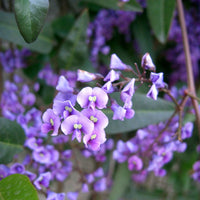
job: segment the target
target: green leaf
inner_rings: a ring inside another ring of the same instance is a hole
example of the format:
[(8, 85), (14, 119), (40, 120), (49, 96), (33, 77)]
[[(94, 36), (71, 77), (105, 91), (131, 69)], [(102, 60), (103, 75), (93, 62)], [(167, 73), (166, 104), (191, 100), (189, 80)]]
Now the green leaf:
[(10, 42), (14, 42), (12, 43), (17, 44), (32, 50), (40, 53), (44, 53), (45, 54), (50, 52), (53, 46), (53, 42), (50, 35), (51, 34), (51, 30), (50, 32), (49, 27), (45, 27), (43, 31), (39, 36), (36, 41), (30, 44), (26, 43), (19, 32), (15, 19), (14, 14), (7, 12), (0, 11), (0, 38), (4, 40), (8, 40)]
[(47, 0), (15, 0), (14, 5), (15, 11), (15, 15), (18, 27), (24, 39), (27, 43), (31, 43), (31, 42), (35, 41), (39, 34), (42, 28), (46, 18), (49, 6), (49, 1)]
[(28, 177), (24, 175), (20, 174), (14, 174), (5, 178), (0, 181), (0, 200), (39, 200), (37, 192), (33, 185), (31, 183)]
[(175, 6), (176, 1), (174, 0), (147, 0), (147, 12), (150, 24), (152, 28), (155, 35), (160, 42), (163, 43), (167, 40), (167, 38), (174, 12)]
[[(106, 133), (111, 134), (123, 133), (145, 127), (151, 124), (155, 124), (166, 120), (170, 118), (174, 111), (174, 107), (172, 103), (161, 99), (159, 97), (157, 101), (155, 101), (145, 96), (147, 95), (141, 94), (134, 94), (133, 99), (133, 108), (135, 111), (135, 116), (131, 119), (125, 119), (124, 121), (116, 120), (112, 120), (113, 112), (110, 110), (105, 110), (105, 114), (108, 116), (109, 120), (109, 124), (107, 128), (106, 129)], [(114, 98), (119, 100), (119, 97)]]
[(59, 57), (62, 61), (66, 69), (73, 66), (74, 67), (80, 67), (85, 61), (88, 56), (88, 51), (86, 41), (86, 32), (89, 20), (88, 17), (88, 12), (86, 11), (84, 11), (80, 17), (77, 20), (74, 25), (71, 29), (60, 49), (59, 56)]
[(68, 14), (64, 16), (62, 16), (60, 17), (55, 19), (52, 23), (53, 30), (55, 34), (63, 38), (66, 37), (66, 36), (70, 30), (72, 28), (75, 21), (75, 19), (73, 15), (72, 14)]
[(136, 39), (139, 49), (139, 50), (142, 55), (146, 53), (147, 52), (149, 52), (153, 60), (155, 52), (154, 49), (153, 40), (150, 26), (149, 26), (146, 15), (142, 14), (137, 17), (133, 24), (133, 28), (132, 29), (134, 34), (134, 38)]
[(128, 11), (136, 11), (141, 12), (142, 10), (142, 9), (139, 3), (138, 4), (135, 0), (131, 0), (131, 1), (126, 3), (122, 3), (120, 4), (119, 0), (82, 0), (81, 2), (94, 4), (102, 7), (105, 8), (117, 10), (120, 9)]
[(128, 170), (127, 163), (123, 163), (119, 165), (118, 166), (117, 171), (116, 171), (113, 183), (115, 184), (113, 185), (109, 196), (109, 200), (117, 200), (121, 199), (121, 198), (127, 189), (130, 183), (131, 171)]
[(14, 155), (15, 155), (23, 150), (23, 145), (25, 141), (25, 136), (24, 131), (20, 125), (14, 121), (12, 121), (8, 119), (0, 117), (0, 150), (1, 148), (0, 155), (0, 163), (2, 163), (6, 164), (12, 161)]

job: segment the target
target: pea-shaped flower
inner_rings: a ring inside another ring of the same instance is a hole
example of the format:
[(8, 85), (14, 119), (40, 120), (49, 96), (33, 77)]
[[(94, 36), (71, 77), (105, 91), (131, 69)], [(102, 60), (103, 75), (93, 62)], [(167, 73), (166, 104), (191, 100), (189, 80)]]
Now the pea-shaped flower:
[(71, 115), (64, 120), (61, 125), (61, 129), (65, 135), (73, 134), (72, 135), (72, 140), (74, 140), (75, 138), (79, 141), (77, 142), (81, 142), (81, 133), (86, 134), (91, 134), (94, 128), (94, 126), (93, 122), (88, 119), (88, 118), (83, 115)]
[(108, 97), (106, 92), (102, 89), (98, 87), (90, 88), (92, 87), (85, 87), (78, 93), (77, 97), (77, 101), (83, 109), (84, 108), (90, 108), (95, 109), (95, 107), (101, 109), (105, 108), (108, 101)]
[(59, 116), (58, 116), (54, 113), (52, 109), (47, 109), (45, 113), (43, 114), (42, 118), (44, 122), (41, 128), (41, 131), (44, 133), (48, 133), (49, 131), (53, 131), (51, 135), (54, 136), (58, 135), (58, 130), (60, 126), (60, 120)]

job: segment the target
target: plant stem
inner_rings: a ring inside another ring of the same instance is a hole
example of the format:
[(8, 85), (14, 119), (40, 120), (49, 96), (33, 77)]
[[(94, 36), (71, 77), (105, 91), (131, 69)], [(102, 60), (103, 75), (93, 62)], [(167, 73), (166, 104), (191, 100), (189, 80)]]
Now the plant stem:
[[(182, 32), (183, 41), (185, 56), (186, 65), (187, 75), (187, 81), (189, 92), (191, 95), (196, 96), (195, 86), (194, 81), (192, 65), (190, 52), (188, 38), (185, 21), (184, 16), (184, 11), (183, 7), (182, 0), (177, 0), (177, 4), (179, 19)], [(191, 98), (192, 102), (195, 112), (196, 117), (196, 121), (198, 129), (199, 139), (200, 137), (200, 113), (198, 105), (198, 101), (194, 98)]]

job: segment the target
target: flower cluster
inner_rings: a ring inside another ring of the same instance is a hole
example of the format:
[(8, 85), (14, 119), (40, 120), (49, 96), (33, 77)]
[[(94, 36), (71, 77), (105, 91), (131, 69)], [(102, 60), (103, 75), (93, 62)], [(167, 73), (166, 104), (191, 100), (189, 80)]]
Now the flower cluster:
[[(108, 100), (108, 96), (104, 90), (98, 87), (90, 88), (92, 87), (86, 87), (81, 90), (78, 94), (74, 94), (74, 89), (70, 86), (68, 81), (64, 76), (60, 76), (56, 89), (59, 91), (57, 95), (54, 100), (53, 109), (48, 109), (43, 115), (43, 119), (42, 132), (45, 133), (52, 131), (52, 136), (57, 136), (59, 128), (61, 127), (62, 132), (66, 135), (72, 134), (72, 141), (76, 138), (78, 142), (81, 142), (83, 132), (83, 142), (85, 146), (94, 150), (98, 150), (102, 144), (106, 141), (106, 136), (104, 130), (108, 124), (108, 117), (100, 110), (106, 107)], [(76, 102), (80, 105), (83, 110), (79, 111), (74, 107)]]
[(19, 50), (20, 49), (11, 50), (11, 49), (6, 51), (3, 53), (4, 52), (0, 52), (0, 61), (2, 65), (4, 70), (8, 73), (14, 72), (15, 69), (24, 68), (27, 66), (25, 60), (27, 57), (31, 55), (31, 52), (29, 50), (25, 49)]
[[(178, 152), (182, 153), (186, 150), (187, 146), (186, 142), (181, 142), (175, 137), (178, 126), (179, 125), (178, 118), (173, 118), (168, 126), (167, 123), (169, 122), (162, 122), (157, 125), (150, 125), (146, 128), (138, 130), (135, 136), (129, 140), (125, 142), (121, 140), (118, 141), (116, 148), (113, 153), (113, 157), (116, 161), (120, 163), (127, 162), (129, 170), (133, 172), (132, 179), (138, 183), (143, 182), (146, 180), (148, 173), (153, 171), (156, 176), (166, 176), (166, 171), (164, 168), (165, 164), (166, 164), (172, 160), (174, 152)], [(192, 137), (193, 125), (191, 122), (187, 122), (181, 129), (181, 136), (183, 140)]]
[[(138, 13), (136, 12), (130, 11), (116, 10), (118, 11), (113, 10), (109, 10), (104, 9), (100, 10), (95, 19), (91, 24), (90, 22), (87, 32), (88, 39), (88, 43), (91, 43), (91, 52), (90, 54), (91, 60), (95, 66), (98, 66), (98, 55), (101, 53), (105, 55), (109, 54), (110, 48), (107, 44), (107, 41), (111, 40), (113, 37), (114, 33), (114, 29), (117, 29), (119, 33), (124, 35), (126, 40), (130, 42), (131, 40), (130, 29), (130, 25), (135, 19)], [(143, 6), (141, 7), (146, 7), (146, 4), (144, 0), (138, 0), (138, 2)], [(123, 1), (124, 3), (128, 1)]]
[[(181, 28), (179, 24), (177, 13), (176, 14), (175, 18), (173, 21), (169, 34), (169, 39), (173, 44), (174, 42), (174, 46), (167, 50), (168, 51), (164, 54), (166, 55), (166, 59), (170, 62), (173, 69), (173, 71), (170, 79), (170, 83), (173, 85), (178, 81), (185, 81), (187, 80), (187, 76), (185, 64), (185, 57), (182, 39)], [(193, 3), (191, 3), (191, 7), (189, 9), (185, 9), (185, 20), (188, 33), (188, 38), (190, 46), (191, 58), (194, 73), (194, 77), (198, 79), (199, 73), (199, 67), (200, 53), (199, 55), (200, 47), (200, 40), (199, 33), (200, 35), (199, 24), (200, 17), (199, 10), (199, 1), (193, 1)]]

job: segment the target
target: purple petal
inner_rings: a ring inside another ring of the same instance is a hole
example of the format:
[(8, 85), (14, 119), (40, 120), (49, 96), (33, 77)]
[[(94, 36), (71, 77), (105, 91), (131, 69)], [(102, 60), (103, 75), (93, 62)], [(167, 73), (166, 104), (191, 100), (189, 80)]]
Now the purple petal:
[(98, 87), (94, 87), (96, 88), (93, 88), (93, 95), (96, 96), (96, 102), (95, 102), (97, 107), (100, 109), (102, 109), (106, 107), (108, 100), (108, 96), (106, 92), (102, 89)]
[(65, 77), (64, 76), (60, 76), (58, 82), (57, 87), (56, 85), (56, 90), (60, 91), (61, 92), (73, 92), (73, 88), (71, 87), (70, 87), (69, 83)]
[(74, 130), (74, 124), (77, 124), (78, 122), (78, 116), (76, 115), (72, 115), (68, 117), (62, 122), (61, 127), (62, 132), (66, 135), (71, 134)]
[(146, 96), (149, 98), (151, 98), (155, 100), (157, 100), (158, 92), (157, 88), (156, 88), (155, 84), (153, 84), (148, 92)]
[(78, 94), (77, 97), (77, 101), (82, 108), (87, 108), (89, 103), (89, 96), (92, 95), (92, 91), (93, 91), (91, 87), (87, 87), (83, 88)]

